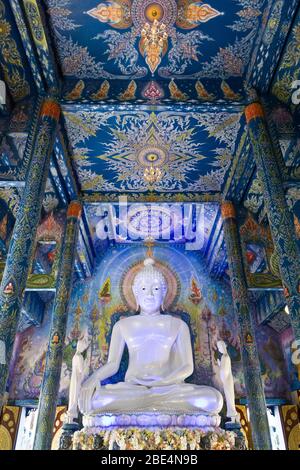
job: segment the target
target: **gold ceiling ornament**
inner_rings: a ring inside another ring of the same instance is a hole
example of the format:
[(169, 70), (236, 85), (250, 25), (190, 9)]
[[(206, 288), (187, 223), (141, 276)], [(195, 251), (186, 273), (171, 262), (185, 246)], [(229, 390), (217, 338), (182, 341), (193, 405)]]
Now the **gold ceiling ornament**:
[[(163, 56), (167, 53), (168, 47), (168, 38), (171, 36), (176, 44), (176, 27), (185, 30), (190, 30), (196, 28), (201, 24), (209, 21), (214, 18), (223, 14), (206, 3), (201, 2), (197, 0), (108, 0), (85, 12), (90, 16), (101, 22), (109, 25), (118, 30), (122, 30), (132, 28), (130, 32), (131, 39), (137, 37), (139, 38), (139, 49), (153, 75), (160, 63)], [(190, 59), (198, 61), (197, 53), (190, 52)]]
[(146, 258), (153, 258), (153, 249), (155, 245), (155, 239), (153, 237), (149, 236), (145, 239), (144, 244), (147, 248)]
[(145, 57), (145, 60), (152, 74), (156, 71), (157, 68), (161, 61), (162, 56), (165, 49), (167, 49), (168, 43), (168, 35), (166, 25), (163, 23), (161, 23), (155, 18), (151, 25), (147, 21), (141, 31), (141, 49)]
[(159, 167), (155, 167), (151, 165), (151, 166), (145, 168), (144, 173), (144, 180), (148, 183), (152, 185), (160, 181), (162, 177), (162, 172)]

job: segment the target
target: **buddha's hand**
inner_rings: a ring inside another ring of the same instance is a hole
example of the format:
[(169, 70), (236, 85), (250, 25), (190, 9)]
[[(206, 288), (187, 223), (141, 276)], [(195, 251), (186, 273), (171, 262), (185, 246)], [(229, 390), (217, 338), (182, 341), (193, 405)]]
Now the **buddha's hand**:
[(149, 375), (143, 375), (145, 376), (137, 377), (131, 377), (130, 379), (130, 383), (132, 383), (136, 385), (142, 385), (148, 387), (154, 387), (158, 383), (161, 381), (161, 377), (157, 376)]

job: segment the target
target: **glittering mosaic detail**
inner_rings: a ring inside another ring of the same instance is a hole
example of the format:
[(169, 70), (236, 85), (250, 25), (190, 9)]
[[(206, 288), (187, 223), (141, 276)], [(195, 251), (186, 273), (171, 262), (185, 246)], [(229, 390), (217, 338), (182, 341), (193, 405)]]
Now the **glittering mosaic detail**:
[[(274, 83), (274, 71), (277, 80), (281, 74), (290, 73), (285, 68), (277, 65), (283, 56), (286, 45), (287, 35), (291, 29), (292, 23), (299, 4), (298, 0), (282, 1), (284, 0), (275, 0), (268, 3), (262, 19), (262, 26), (255, 42), (255, 46), (248, 70), (246, 79), (251, 82), (254, 87), (263, 93), (267, 93), (272, 82)], [(295, 55), (295, 66), (297, 63), (297, 59)]]
[(51, 449), (52, 433), (55, 418), (57, 402), (60, 382), (63, 353), (63, 348), (66, 334), (67, 316), (67, 310), (72, 288), (73, 270), (75, 259), (77, 241), (79, 226), (79, 218), (81, 211), (81, 206), (78, 201), (73, 201), (69, 205), (61, 254), (60, 268), (57, 279), (56, 294), (53, 308), (52, 321), (49, 337), (50, 339), (46, 359), (46, 364), (40, 396), (36, 436), (34, 446), (34, 450)]
[(31, 91), (29, 83), (28, 83), (21, 55), (19, 52), (19, 47), (12, 34), (12, 26), (6, 15), (6, 10), (5, 5), (2, 0), (0, 0), (0, 62), (5, 81), (13, 98), (17, 101), (22, 99), (29, 95)]
[(5, 355), (6, 363), (0, 366), (0, 402), (2, 401), (5, 390), (9, 364), (20, 313), (25, 286), (31, 259), (35, 235), (39, 221), (47, 174), (45, 170), (50, 165), (50, 157), (53, 147), (57, 122), (47, 115), (40, 114), (38, 120), (34, 122), (32, 132), (28, 141), (27, 148), (31, 155), (31, 160), (26, 183), (17, 215), (0, 289), (0, 303), (1, 307), (0, 322), (0, 340), (4, 342), (6, 354)]
[[(264, 201), (266, 208), (275, 249), (279, 257), (279, 263), (282, 281), (290, 312), (291, 322), (296, 339), (300, 339), (300, 294), (299, 290), (300, 270), (300, 255), (295, 236), (293, 221), (287, 204), (280, 171), (276, 160), (265, 120), (259, 114), (257, 117), (250, 120), (248, 124), (250, 137), (253, 149), (254, 156), (257, 167), (258, 175), (263, 185)], [(255, 106), (262, 106), (258, 104)]]
[(25, 22), (24, 15), (22, 8), (18, 0), (11, 0), (10, 4), (13, 12), (16, 23), (18, 27), (18, 30), (22, 39), (24, 49), (29, 62), (30, 62), (30, 67), (32, 71), (36, 86), (39, 91), (44, 91), (44, 86), (43, 81), (40, 70), (34, 50), (31, 41), (30, 35)]
[(291, 103), (293, 92), (293, 82), (299, 79), (300, 45), (300, 12), (298, 11), (289, 39), (286, 44), (281, 61), (273, 81), (272, 88), (273, 94), (282, 102), (288, 104), (293, 104)]
[(53, 62), (49, 47), (48, 42), (39, 9), (38, 4), (36, 0), (24, 0), (24, 7), (27, 19), (33, 39), (40, 61), (43, 66), (43, 73), (46, 79), (48, 86), (52, 91), (57, 90), (59, 86), (58, 79), (55, 66)]
[[(246, 390), (251, 418), (252, 432), (255, 449), (272, 449), (263, 387), (259, 358), (256, 344), (253, 339), (255, 335), (253, 324), (251, 320), (251, 313), (249, 307), (248, 289), (244, 272), (242, 250), (240, 245), (237, 225), (236, 220), (232, 217), (226, 217), (223, 221), (223, 225), (230, 276), (232, 293), (234, 308), (239, 325), (240, 336), (241, 340), (241, 349)], [(227, 201), (224, 210), (226, 216), (230, 202)], [(234, 208), (230, 210), (233, 212)]]

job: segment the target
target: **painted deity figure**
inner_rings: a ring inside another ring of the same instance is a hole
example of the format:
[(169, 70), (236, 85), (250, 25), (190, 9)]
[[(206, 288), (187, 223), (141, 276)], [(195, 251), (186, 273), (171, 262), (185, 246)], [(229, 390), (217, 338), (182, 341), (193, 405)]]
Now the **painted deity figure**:
[(114, 2), (109, 2), (108, 6), (107, 4), (101, 3), (98, 7), (91, 10), (92, 17), (93, 16), (94, 16), (100, 21), (104, 23), (108, 23), (117, 24), (122, 20), (123, 13), (122, 8), (121, 6)]
[(226, 401), (227, 411), (227, 417), (229, 417), (232, 422), (239, 422), (239, 416), (236, 410), (235, 405), (235, 401), (234, 382), (232, 373), (231, 360), (229, 355), (227, 349), (225, 342), (221, 340), (217, 342), (217, 346), (218, 350), (221, 354), (221, 359), (218, 359), (218, 364), (220, 372), (220, 378), (222, 382)]
[[(154, 266), (154, 260), (150, 258), (145, 260), (143, 269), (135, 276), (132, 288), (140, 314), (119, 320), (113, 328), (110, 344), (107, 363), (94, 372), (88, 379), (83, 382), (79, 396), (79, 409), (85, 415), (95, 415), (108, 412), (163, 411), (197, 412), (212, 416), (219, 413), (223, 405), (223, 397), (219, 391), (211, 387), (189, 384), (184, 381), (193, 373), (193, 358), (189, 328), (183, 320), (168, 314), (160, 314), (163, 307), (163, 302), (167, 292), (167, 285), (166, 280), (161, 271)], [(102, 386), (100, 382), (115, 374), (119, 368), (125, 345), (127, 345), (129, 353), (129, 363), (124, 382)]]

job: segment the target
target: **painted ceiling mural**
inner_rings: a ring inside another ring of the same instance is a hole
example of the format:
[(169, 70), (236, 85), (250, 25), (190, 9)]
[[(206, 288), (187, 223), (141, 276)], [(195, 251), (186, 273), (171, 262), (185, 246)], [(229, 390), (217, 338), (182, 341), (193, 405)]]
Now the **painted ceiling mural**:
[[(148, 108), (140, 107), (116, 107), (112, 106), (74, 109), (74, 107), (64, 106), (66, 126), (73, 153), (72, 157), (83, 193), (92, 197), (93, 193), (106, 192), (111, 197), (121, 192), (141, 194), (153, 191), (160, 193), (174, 194), (188, 191), (195, 193), (220, 191), (233, 155), (237, 136), (240, 130), (241, 113), (232, 110), (222, 111), (212, 108), (208, 111), (190, 107), (182, 107), (176, 112), (170, 107), (165, 107), (152, 111)], [(145, 169), (151, 166), (161, 169), (162, 178), (152, 186), (143, 178)]]
[[(135, 91), (138, 98), (146, 100), (171, 99), (177, 101), (193, 100), (210, 101), (217, 99), (239, 101), (242, 97), (243, 80), (250, 82), (255, 54), (261, 52), (256, 46), (263, 32), (264, 56), (275, 57), (270, 52), (271, 41), (279, 35), (282, 20), (288, 26), (297, 1), (251, 0), (235, 0), (221, 4), (218, 0), (210, 0), (206, 2), (189, 0), (114, 0), (107, 1), (87, 0), (83, 3), (71, 0), (45, 0), (45, 11), (49, 18), (56, 50), (65, 82), (65, 100), (78, 100), (84, 98), (94, 101), (99, 101), (116, 97), (126, 90)], [(281, 37), (275, 52), (279, 52), (285, 37)], [(273, 68), (268, 63), (268, 70)]]
[(141, 204), (132, 203), (122, 207), (118, 204), (104, 203), (100, 204), (85, 204), (85, 211), (92, 235), (96, 254), (99, 246), (106, 239), (117, 243), (146, 242), (151, 240), (155, 243), (164, 242), (185, 244), (187, 249), (200, 251), (203, 255), (208, 251), (215, 228), (216, 222), (220, 216), (218, 203), (185, 204), (179, 203), (166, 204), (153, 204), (149, 203)]

